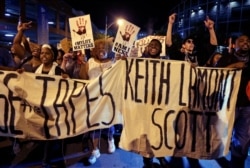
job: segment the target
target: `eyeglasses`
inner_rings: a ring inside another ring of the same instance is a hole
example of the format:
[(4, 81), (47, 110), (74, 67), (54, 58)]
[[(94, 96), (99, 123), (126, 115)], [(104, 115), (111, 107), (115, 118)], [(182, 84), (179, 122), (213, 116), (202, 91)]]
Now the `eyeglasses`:
[(194, 41), (189, 39), (185, 42), (189, 43), (193, 43), (194, 45)]

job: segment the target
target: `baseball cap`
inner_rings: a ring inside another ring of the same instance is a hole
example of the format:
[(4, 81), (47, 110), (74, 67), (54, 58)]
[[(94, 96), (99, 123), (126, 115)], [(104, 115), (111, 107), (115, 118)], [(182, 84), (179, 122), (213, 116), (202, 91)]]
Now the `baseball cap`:
[(188, 36), (187, 37), (183, 39), (182, 44), (184, 44), (189, 40), (191, 40), (189, 39), (193, 40), (194, 43), (195, 41), (195, 37), (192, 35)]

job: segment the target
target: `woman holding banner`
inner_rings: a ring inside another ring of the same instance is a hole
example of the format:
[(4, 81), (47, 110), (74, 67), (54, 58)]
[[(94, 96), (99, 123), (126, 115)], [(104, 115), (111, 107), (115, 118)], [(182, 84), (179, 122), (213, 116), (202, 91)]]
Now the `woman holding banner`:
[[(44, 127), (44, 132), (46, 137), (48, 140), (40, 141), (30, 141), (32, 142), (27, 145), (29, 146), (33, 146), (42, 145), (43, 149), (44, 149), (43, 153), (42, 166), (44, 168), (53, 166), (65, 168), (66, 167), (64, 159), (64, 151), (63, 146), (64, 148), (64, 142), (62, 139), (54, 140), (49, 140), (49, 137), (50, 137), (48, 127), (46, 130)], [(42, 44), (41, 49), (40, 56), (41, 64), (35, 69), (35, 73), (40, 74), (56, 75), (60, 75), (64, 78), (67, 78), (68, 76), (58, 65), (55, 61), (55, 60), (57, 56), (57, 49), (54, 47), (48, 44)], [(23, 69), (18, 69), (17, 72), (21, 73), (27, 70), (31, 70), (28, 72), (34, 72), (31, 68), (21, 68)], [(44, 118), (45, 116), (45, 121), (47, 121), (49, 117), (47, 113), (47, 119), (45, 115)], [(52, 159), (56, 159), (55, 158), (58, 160), (53, 163), (52, 164)], [(12, 167), (13, 165), (17, 163), (13, 163), (12, 162)], [(23, 148), (22, 150), (28, 150), (24, 148)], [(20, 156), (18, 157), (22, 157), (24, 156)]]
[[(85, 55), (80, 51), (75, 51), (64, 54), (63, 59), (63, 61), (61, 65), (61, 68), (67, 72), (71, 78), (80, 79), (87, 79), (91, 80), (96, 78), (101, 74), (107, 69), (111, 67), (114, 62), (111, 56), (109, 56), (113, 54), (112, 51), (112, 47), (113, 43), (111, 38), (109, 39), (101, 39), (95, 40), (95, 47), (93, 48), (92, 49), (90, 53), (91, 57), (89, 58), (87, 62), (85, 62)], [(116, 146), (115, 148), (113, 133), (114, 135), (115, 129), (113, 125), (112, 127), (105, 129), (91, 131), (89, 132), (91, 140), (93, 147), (91, 154), (88, 160), (90, 164), (94, 164), (101, 154), (99, 149), (101, 136), (103, 134), (107, 135), (108, 141), (108, 152), (111, 153), (115, 152)]]
[[(68, 77), (68, 76), (58, 65), (55, 61), (57, 57), (57, 49), (48, 44), (44, 44), (41, 48), (40, 58), (42, 63), (36, 70), (35, 73), (41, 74), (56, 75), (62, 75), (62, 77)], [(64, 152), (63, 148), (64, 144), (62, 139), (58, 139), (60, 140), (47, 140), (43, 142), (44, 147), (43, 160), (42, 167), (54, 166), (61, 167), (66, 167), (64, 159)], [(51, 161), (56, 157), (60, 158), (60, 160), (52, 164)]]
[[(102, 73), (106, 70), (111, 67), (114, 62), (111, 56), (110, 58), (111, 53), (112, 55), (112, 47), (113, 43), (112, 40), (108, 39), (109, 40), (103, 39), (97, 39), (99, 40), (95, 40), (95, 48), (92, 49), (91, 53), (91, 57), (88, 61), (88, 76), (90, 80), (96, 78)], [(115, 131), (115, 127), (111, 126), (110, 128), (91, 131), (90, 132), (90, 137), (92, 141), (93, 147), (93, 149), (91, 155), (88, 159), (89, 163), (93, 164), (97, 161), (95, 160), (100, 157), (100, 152), (99, 148), (100, 144), (101, 134), (103, 134), (107, 135), (108, 141), (108, 152), (110, 153), (114, 153), (116, 149), (116, 147), (114, 143), (114, 138), (113, 136)]]

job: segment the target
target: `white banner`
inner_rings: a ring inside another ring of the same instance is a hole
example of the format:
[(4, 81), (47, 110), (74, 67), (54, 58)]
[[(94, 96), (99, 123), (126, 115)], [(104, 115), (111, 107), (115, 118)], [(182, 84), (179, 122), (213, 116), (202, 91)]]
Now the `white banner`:
[(79, 135), (94, 129), (107, 128), (115, 124), (123, 123), (123, 129), (119, 145), (122, 149), (135, 152), (145, 156), (187, 156), (195, 158), (211, 159), (225, 156), (228, 152), (233, 125), (235, 104), (239, 86), (241, 71), (237, 70), (223, 69), (192, 68), (187, 62), (179, 61), (132, 58), (119, 61), (97, 78), (89, 83), (82, 80), (63, 79), (59, 76), (52, 76), (28, 73), (19, 74), (15, 72), (0, 71), (0, 109), (1, 113), (0, 122), (0, 136), (7, 136), (31, 139), (58, 139)]
[(0, 109), (1, 113), (0, 122), (0, 136), (9, 136), (30, 139), (59, 139), (79, 135), (88, 131), (101, 128), (107, 128), (112, 125), (122, 123), (122, 117), (119, 107), (116, 103), (120, 103), (117, 97), (121, 98), (122, 90), (119, 82), (116, 83), (111, 81), (121, 81), (122, 76), (118, 72), (120, 68), (118, 66), (108, 70), (99, 78), (97, 78), (87, 85), (84, 81), (79, 80), (63, 79), (59, 76), (52, 76), (29, 73), (18, 74), (16, 72), (0, 71)]
[(133, 59), (127, 63), (126, 81), (124, 86), (123, 115), (125, 123), (120, 142), (120, 147), (126, 150), (135, 152), (147, 157), (152, 156), (186, 156), (194, 158), (211, 159), (224, 156), (228, 153), (231, 136), (234, 117), (234, 113), (240, 78), (241, 71), (224, 69), (191, 68), (189, 63), (181, 61), (170, 61), (139, 59)]

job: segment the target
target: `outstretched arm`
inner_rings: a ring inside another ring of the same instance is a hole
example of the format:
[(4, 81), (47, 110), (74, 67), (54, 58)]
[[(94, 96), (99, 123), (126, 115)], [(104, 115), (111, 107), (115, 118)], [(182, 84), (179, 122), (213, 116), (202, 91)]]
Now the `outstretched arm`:
[(17, 26), (17, 33), (14, 38), (13, 40), (13, 44), (12, 47), (15, 55), (19, 57), (19, 59), (21, 59), (22, 60), (25, 56), (25, 51), (26, 51), (25, 46), (26, 46), (27, 48), (27, 43), (29, 42), (25, 41), (24, 42), (23, 44), (25, 45), (23, 48), (22, 44), (23, 40), (24, 37), (25, 39), (24, 32), (24, 31), (30, 28), (32, 23), (31, 21), (27, 23), (22, 23)]
[(24, 35), (23, 34), (22, 41), (22, 42), (26, 51), (30, 53), (31, 53), (31, 49), (29, 43), (29, 41), (28, 41), (26, 36)]
[(210, 44), (213, 45), (218, 45), (217, 39), (214, 28), (214, 21), (212, 20), (207, 16), (206, 20), (204, 21), (205, 25), (209, 32), (210, 36)]
[(246, 67), (246, 63), (244, 62), (238, 62), (231, 64), (225, 67), (229, 68), (233, 68), (242, 69)]
[(168, 29), (167, 27), (166, 37), (165, 41), (167, 46), (169, 47), (172, 46), (172, 31), (173, 25), (175, 21), (176, 15), (176, 13), (173, 13), (173, 14), (169, 16)]

